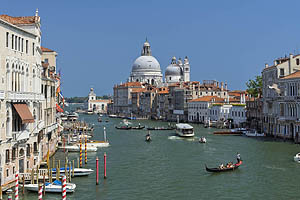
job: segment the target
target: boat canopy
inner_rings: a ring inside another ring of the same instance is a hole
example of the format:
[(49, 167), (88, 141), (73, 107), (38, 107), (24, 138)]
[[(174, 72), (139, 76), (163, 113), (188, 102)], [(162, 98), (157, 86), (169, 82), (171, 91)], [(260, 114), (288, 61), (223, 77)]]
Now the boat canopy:
[(192, 129), (194, 128), (190, 125), (185, 123), (178, 123), (180, 124), (176, 124), (176, 128), (179, 129)]

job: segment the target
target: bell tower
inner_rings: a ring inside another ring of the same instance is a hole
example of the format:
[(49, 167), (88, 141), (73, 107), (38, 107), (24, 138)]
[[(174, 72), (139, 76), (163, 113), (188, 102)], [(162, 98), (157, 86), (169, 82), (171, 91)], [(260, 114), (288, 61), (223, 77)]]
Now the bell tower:
[(183, 68), (184, 70), (183, 75), (184, 73), (184, 80), (185, 82), (189, 82), (190, 80), (190, 66), (189, 61), (187, 57), (187, 55), (184, 60)]
[(143, 46), (143, 47), (142, 51), (141, 56), (151, 56), (152, 55), (150, 45), (148, 41), (147, 42), (147, 37), (146, 40)]

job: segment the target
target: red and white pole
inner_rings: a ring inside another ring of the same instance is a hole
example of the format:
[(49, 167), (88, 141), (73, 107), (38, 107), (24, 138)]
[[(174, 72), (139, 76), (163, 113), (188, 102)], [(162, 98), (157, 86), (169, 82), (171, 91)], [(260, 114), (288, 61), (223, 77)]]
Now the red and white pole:
[(15, 200), (19, 200), (18, 190), (19, 186), (19, 180), (18, 182), (19, 178), (19, 172), (16, 172), (15, 177)]
[(99, 183), (99, 160), (97, 156), (96, 161), (96, 185), (100, 184)]
[(106, 153), (104, 153), (104, 179), (106, 179)]
[(38, 190), (38, 200), (42, 200), (43, 196), (43, 188), (42, 184), (39, 184), (38, 187), (39, 187)]
[(66, 200), (66, 176), (63, 176), (62, 189), (62, 200)]

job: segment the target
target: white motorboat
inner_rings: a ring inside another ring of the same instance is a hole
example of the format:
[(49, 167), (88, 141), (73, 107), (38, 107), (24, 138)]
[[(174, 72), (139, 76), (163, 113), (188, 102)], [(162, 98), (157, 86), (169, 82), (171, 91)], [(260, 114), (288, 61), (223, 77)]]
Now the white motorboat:
[(206, 143), (207, 142), (205, 137), (201, 137), (199, 140), (200, 143)]
[[(57, 180), (52, 183), (46, 183), (45, 186), (45, 190), (46, 192), (57, 193), (61, 193), (62, 191), (62, 186), (61, 181), (57, 181)], [(26, 184), (25, 186), (24, 184), (24, 188), (30, 191), (38, 192), (38, 184)], [(76, 184), (72, 183), (66, 183), (66, 192), (69, 193), (74, 192), (76, 188)]]
[[(67, 152), (79, 152), (80, 150), (80, 145), (78, 144), (74, 145), (68, 145), (60, 147), (60, 149), (64, 149), (69, 151)], [(91, 145), (87, 145), (87, 152), (95, 152), (97, 151), (97, 147)], [(85, 145), (83, 142), (82, 147), (82, 151), (85, 151)]]
[(300, 163), (300, 153), (297, 153), (294, 157), (294, 161)]
[(194, 135), (194, 131), (192, 126), (188, 124), (183, 123), (179, 123), (177, 124), (176, 125), (176, 134), (180, 136), (181, 137), (193, 137)]
[[(93, 173), (94, 170), (90, 169), (80, 168), (74, 168), (74, 176), (86, 176), (92, 173)], [(65, 168), (63, 167), (64, 168), (60, 168), (59, 172), (61, 173), (59, 174), (65, 174)], [(56, 168), (52, 169), (52, 173), (54, 177), (56, 174), (56, 169), (54, 169)], [(67, 169), (68, 173), (69, 171), (69, 166)], [(71, 171), (72, 173), (72, 169), (71, 167)]]
[(92, 140), (88, 141), (87, 145), (89, 146), (93, 146), (97, 148), (106, 147), (107, 147), (109, 146), (109, 142), (107, 141), (101, 141)]
[(255, 130), (248, 130), (244, 132), (245, 135), (249, 137), (263, 137), (266, 135), (263, 133), (259, 133)]

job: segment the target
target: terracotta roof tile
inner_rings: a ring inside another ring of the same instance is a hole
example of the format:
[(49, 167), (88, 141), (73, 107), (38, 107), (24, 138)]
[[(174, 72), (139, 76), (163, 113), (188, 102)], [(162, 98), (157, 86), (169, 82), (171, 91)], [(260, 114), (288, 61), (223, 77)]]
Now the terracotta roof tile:
[[(28, 24), (32, 24), (36, 23), (36, 18), (35, 16), (28, 16), (18, 17), (14, 17), (6, 15), (0, 15), (0, 19), (7, 21), (9, 23), (16, 25)], [(38, 19), (39, 17), (39, 16), (37, 17)]]
[(224, 98), (222, 98), (215, 96), (204, 96), (196, 99), (194, 99), (189, 102), (201, 102), (199, 101), (204, 102), (211, 102), (214, 98), (214, 102), (224, 102)]
[(90, 102), (100, 102), (105, 103), (109, 103), (112, 101), (109, 99), (100, 99), (96, 100), (90, 100)]
[(41, 46), (42, 53), (43, 52), (53, 52), (55, 51)]
[(134, 93), (138, 93), (146, 91), (146, 89), (144, 88), (132, 88), (131, 92)]
[(300, 71), (297, 71), (293, 73), (282, 78), (280, 79), (287, 79), (300, 78)]

